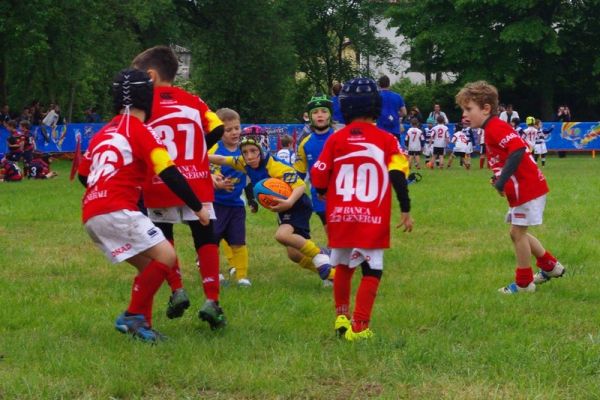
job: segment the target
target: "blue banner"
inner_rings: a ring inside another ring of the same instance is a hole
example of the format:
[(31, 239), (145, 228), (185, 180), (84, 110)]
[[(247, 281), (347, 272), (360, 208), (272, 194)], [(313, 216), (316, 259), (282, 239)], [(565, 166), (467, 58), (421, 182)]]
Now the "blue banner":
[[(600, 122), (570, 122), (566, 123), (554, 122), (549, 122), (542, 124), (545, 131), (550, 130), (546, 144), (548, 151), (583, 151), (600, 150)], [(86, 150), (90, 140), (105, 124), (74, 123), (66, 125), (60, 125), (55, 128), (35, 126), (31, 128), (36, 142), (36, 147), (39, 151), (52, 153), (71, 152), (75, 151), (76, 136), (80, 134), (82, 141), (82, 150)], [(285, 134), (291, 136), (295, 144), (299, 143), (304, 134), (304, 124), (261, 124), (268, 132), (271, 151), (277, 151), (280, 146), (280, 138)], [(10, 134), (4, 127), (0, 127), (0, 153), (5, 154), (7, 150), (7, 140)], [(454, 124), (450, 124), (449, 127), (451, 136), (454, 131)], [(410, 127), (406, 124), (404, 132)]]

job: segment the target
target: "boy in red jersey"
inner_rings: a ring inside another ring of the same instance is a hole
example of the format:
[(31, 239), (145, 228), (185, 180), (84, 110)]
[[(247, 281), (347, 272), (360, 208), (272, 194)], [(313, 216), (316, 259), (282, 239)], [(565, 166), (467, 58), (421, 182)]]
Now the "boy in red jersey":
[[(178, 68), (178, 61), (174, 52), (168, 46), (157, 46), (146, 50), (134, 58), (132, 65), (136, 68), (147, 71), (154, 83), (154, 102), (152, 108), (152, 117), (148, 122), (165, 145), (180, 171), (185, 176), (196, 195), (210, 212), (212, 221), (215, 217), (213, 206), (214, 192), (207, 154), (207, 150), (220, 140), (224, 130), (222, 122), (200, 98), (172, 85)], [(199, 318), (209, 323), (211, 329), (223, 328), (227, 323), (222, 309), (219, 304), (219, 260), (218, 243), (215, 236), (213, 222), (205, 226), (199, 223), (198, 219), (184, 203), (170, 192), (165, 184), (157, 175), (150, 173), (143, 189), (144, 200), (150, 218), (164, 233), (168, 240), (174, 243), (173, 224), (181, 222), (188, 224), (191, 230), (198, 259), (199, 270), (202, 280), (206, 301), (199, 311)], [(172, 318), (181, 317), (190, 304), (188, 297), (183, 288), (178, 265), (167, 279), (172, 291), (167, 310), (167, 317)]]
[[(409, 168), (408, 160), (401, 151), (398, 142), (394, 136), (375, 127), (374, 122), (380, 113), (381, 101), (375, 81), (365, 78), (356, 78), (345, 83), (339, 97), (343, 115), (347, 125), (329, 138), (319, 158), (310, 171), (312, 183), (318, 192), (326, 197), (327, 233), (331, 250), (330, 263), (335, 266), (334, 293), (336, 315), (335, 330), (347, 340), (351, 341), (371, 338), (373, 334), (369, 327), (371, 313), (382, 274), (384, 249), (389, 247), (391, 203), (390, 183), (395, 189), (402, 210), (400, 223), (397, 227), (404, 226), (405, 231), (412, 232), (413, 222), (409, 212), (410, 206), (406, 178)], [(352, 274), (360, 264), (363, 276), (356, 295), (355, 308), (350, 322), (350, 298)]]
[[(498, 93), (496, 88), (484, 81), (478, 81), (466, 85), (456, 96), (456, 102), (463, 110), (463, 116), (472, 127), (485, 129), (485, 141), (488, 163), (494, 174), (492, 184), (501, 196), (506, 196), (510, 207), (505, 220), (511, 224), (510, 234), (515, 249), (517, 265), (514, 282), (498, 290), (503, 293), (510, 294), (521, 292), (534, 292), (536, 284), (544, 283), (553, 278), (562, 276), (566, 270), (551, 253), (547, 251), (535, 237), (528, 233), (528, 227), (542, 224), (548, 186), (545, 178), (533, 159), (525, 142), (509, 124), (499, 119), (497, 115), (498, 103)], [(537, 258), (536, 264), (541, 270), (534, 275), (530, 263), (532, 253)]]
[(78, 169), (79, 180), (87, 187), (82, 201), (83, 209), (82, 219), (86, 230), (95, 243), (113, 263), (127, 261), (139, 271), (133, 282), (130, 304), (125, 312), (118, 317), (115, 323), (116, 329), (147, 342), (154, 342), (163, 337), (152, 328), (152, 313), (153, 297), (175, 264), (176, 256), (173, 248), (161, 232), (138, 208), (137, 204), (140, 197), (140, 188), (150, 168), (194, 211), (203, 224), (209, 224), (209, 215), (171, 159), (165, 147), (143, 123), (151, 115), (152, 97), (152, 81), (144, 71), (129, 69), (120, 72), (113, 83), (114, 110), (118, 115), (93, 137)]

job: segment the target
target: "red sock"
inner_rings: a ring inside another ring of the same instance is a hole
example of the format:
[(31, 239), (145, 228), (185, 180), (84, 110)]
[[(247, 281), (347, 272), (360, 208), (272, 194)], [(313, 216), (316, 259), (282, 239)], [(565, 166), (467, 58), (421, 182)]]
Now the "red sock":
[(199, 270), (202, 280), (205, 296), (208, 300), (219, 301), (219, 261), (218, 246), (214, 244), (205, 244), (198, 249), (197, 252), (199, 263)]
[(533, 271), (531, 267), (530, 266), (527, 266), (523, 267), (517, 267), (515, 271), (515, 282), (518, 286), (523, 287), (527, 287), (532, 281), (533, 283)]
[(140, 274), (136, 276), (132, 287), (131, 300), (127, 312), (134, 314), (144, 314), (147, 322), (151, 327), (152, 321), (152, 305), (154, 296), (170, 271), (169, 267), (153, 259)]
[(335, 268), (334, 283), (333, 287), (336, 315), (343, 315), (350, 316), (349, 307), (352, 277), (355, 270), (354, 268), (350, 268), (346, 265), (339, 264)]
[[(178, 258), (177, 258), (174, 266), (170, 270), (167, 276), (166, 280), (170, 287), (172, 292), (183, 287), (181, 274), (179, 265)], [(174, 240), (169, 240), (169, 241), (174, 247)]]
[(485, 159), (484, 157), (480, 157), (479, 161), (480, 169), (483, 169)]
[(353, 316), (352, 326), (353, 332), (360, 332), (368, 328), (370, 319), (371, 313), (377, 293), (378, 287), (380, 280), (379, 278), (372, 276), (363, 276), (357, 292), (355, 308)]
[(557, 260), (552, 254), (547, 251), (541, 256), (541, 257), (537, 258), (536, 265), (540, 268), (545, 271), (551, 271), (554, 267), (556, 264)]

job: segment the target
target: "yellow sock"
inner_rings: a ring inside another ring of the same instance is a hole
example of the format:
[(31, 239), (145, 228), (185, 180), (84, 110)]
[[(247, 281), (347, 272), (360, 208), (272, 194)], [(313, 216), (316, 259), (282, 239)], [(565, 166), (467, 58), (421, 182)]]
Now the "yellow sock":
[(220, 245), (223, 250), (223, 253), (227, 260), (229, 264), (229, 265), (234, 266), (233, 261), (233, 252), (231, 248), (225, 239), (220, 240)]
[(299, 250), (304, 256), (308, 257), (312, 260), (313, 257), (320, 253), (320, 248), (311, 240), (306, 240), (306, 241), (305, 245), (300, 248)]
[(312, 258), (311, 258), (304, 256), (298, 263), (302, 268), (315, 272), (317, 272), (317, 270), (312, 261)]
[(231, 265), (236, 268), (236, 279), (239, 280), (247, 277), (248, 265), (248, 254), (247, 245), (231, 247), (232, 255), (231, 261)]

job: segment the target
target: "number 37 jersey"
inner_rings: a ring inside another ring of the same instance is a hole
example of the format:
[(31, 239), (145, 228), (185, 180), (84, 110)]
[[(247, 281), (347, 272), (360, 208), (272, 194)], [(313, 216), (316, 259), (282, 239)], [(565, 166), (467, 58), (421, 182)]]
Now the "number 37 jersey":
[[(197, 197), (203, 202), (212, 202), (214, 198), (214, 191), (210, 174), (206, 144), (204, 136), (223, 123), (200, 98), (176, 87), (168, 86), (154, 87), (154, 98), (151, 118), (148, 123), (165, 146), (180, 171), (192, 188)], [(156, 175), (149, 175), (143, 188), (144, 202), (147, 207), (156, 208), (179, 206), (184, 204), (182, 200), (169, 190), (162, 180)]]
[(391, 196), (389, 173), (389, 169), (397, 169), (408, 175), (408, 163), (405, 155), (401, 152), (398, 141), (394, 136), (367, 123), (354, 122), (333, 134), (327, 141), (321, 154), (311, 170), (311, 182), (317, 188), (326, 188), (326, 212), (329, 246), (333, 248), (389, 248)]

